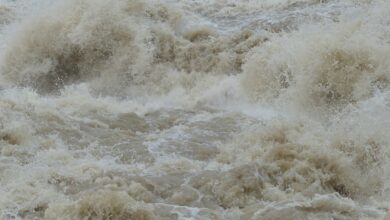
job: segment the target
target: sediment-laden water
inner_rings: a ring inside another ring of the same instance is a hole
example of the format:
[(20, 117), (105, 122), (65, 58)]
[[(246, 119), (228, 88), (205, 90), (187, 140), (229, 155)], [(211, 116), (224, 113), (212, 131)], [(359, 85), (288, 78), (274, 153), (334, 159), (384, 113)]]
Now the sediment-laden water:
[(386, 0), (93, 0), (0, 0), (0, 219), (132, 219), (137, 220), (162, 219), (195, 220), (340, 219), (390, 219), (390, 2)]

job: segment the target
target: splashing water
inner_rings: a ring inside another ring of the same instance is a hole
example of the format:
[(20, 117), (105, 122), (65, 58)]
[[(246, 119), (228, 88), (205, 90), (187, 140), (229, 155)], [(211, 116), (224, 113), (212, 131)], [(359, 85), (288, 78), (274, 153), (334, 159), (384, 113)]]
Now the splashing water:
[(383, 0), (211, 0), (60, 0), (56, 1), (42, 0), (1, 0), (0, 8), (0, 219), (216, 219), (390, 219), (390, 61), (390, 2)]

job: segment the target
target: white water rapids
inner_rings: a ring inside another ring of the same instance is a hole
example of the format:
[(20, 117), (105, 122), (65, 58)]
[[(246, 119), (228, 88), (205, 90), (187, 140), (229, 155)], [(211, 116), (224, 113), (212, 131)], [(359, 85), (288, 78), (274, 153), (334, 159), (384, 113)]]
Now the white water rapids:
[(390, 1), (383, 0), (72, 0), (0, 0), (0, 219), (76, 219), (192, 220), (357, 219), (390, 219)]

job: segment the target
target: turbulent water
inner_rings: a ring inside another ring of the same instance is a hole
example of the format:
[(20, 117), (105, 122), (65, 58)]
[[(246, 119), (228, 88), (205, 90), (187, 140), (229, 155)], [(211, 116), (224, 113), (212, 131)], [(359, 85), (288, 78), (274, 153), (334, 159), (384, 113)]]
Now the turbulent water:
[(390, 0), (71, 0), (0, 0), (0, 219), (104, 219), (165, 220), (334, 219), (390, 219)]

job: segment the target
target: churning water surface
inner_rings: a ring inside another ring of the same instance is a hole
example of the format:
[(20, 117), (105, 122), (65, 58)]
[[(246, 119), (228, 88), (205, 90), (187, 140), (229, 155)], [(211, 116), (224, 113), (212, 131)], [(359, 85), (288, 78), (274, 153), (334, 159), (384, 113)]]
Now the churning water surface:
[(72, 0), (0, 0), (0, 219), (86, 219), (183, 220), (366, 219), (390, 219), (390, 0)]

